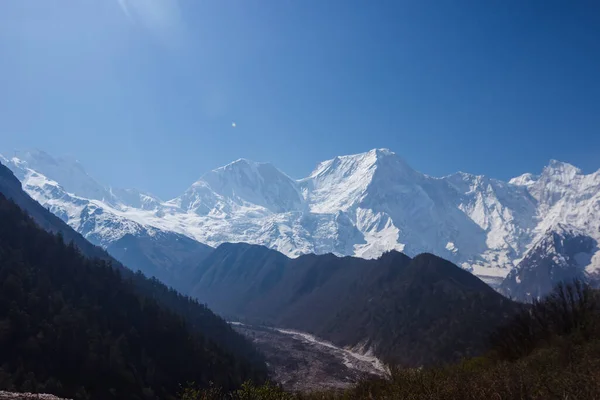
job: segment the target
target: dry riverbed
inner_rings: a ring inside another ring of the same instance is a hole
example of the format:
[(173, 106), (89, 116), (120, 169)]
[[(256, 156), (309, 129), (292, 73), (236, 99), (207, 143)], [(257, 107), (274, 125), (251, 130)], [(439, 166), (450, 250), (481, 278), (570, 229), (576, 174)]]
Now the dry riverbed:
[(0, 391), (0, 400), (68, 400), (66, 399), (61, 399), (55, 396), (49, 394), (25, 393), (14, 393), (10, 392)]
[(235, 323), (231, 323), (235, 329), (252, 340), (265, 356), (270, 370), (274, 380), (279, 383), (287, 390), (300, 391), (312, 391), (326, 389), (343, 389), (368, 376), (385, 376), (385, 368), (376, 358), (359, 354), (346, 350), (302, 332), (263, 327), (251, 326)]

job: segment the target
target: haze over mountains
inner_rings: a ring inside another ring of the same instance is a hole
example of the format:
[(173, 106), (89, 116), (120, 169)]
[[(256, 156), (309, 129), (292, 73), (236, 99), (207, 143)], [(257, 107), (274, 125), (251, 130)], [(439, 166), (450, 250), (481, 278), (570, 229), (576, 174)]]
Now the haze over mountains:
[[(532, 268), (530, 252), (539, 251), (539, 244), (555, 231), (572, 231), (586, 238), (584, 247), (560, 256), (569, 258), (568, 264), (584, 274), (594, 274), (600, 265), (597, 242), (600, 238), (600, 171), (586, 175), (570, 164), (552, 160), (538, 176), (528, 173), (506, 182), (461, 172), (439, 178), (429, 176), (414, 170), (391, 150), (376, 149), (365, 153), (338, 157), (320, 163), (308, 177), (295, 181), (272, 165), (241, 159), (205, 174), (181, 195), (168, 201), (134, 190), (118, 190), (96, 182), (77, 161), (53, 157), (41, 151), (19, 153), (14, 158), (1, 158), (23, 183), (23, 188), (34, 198), (94, 243), (109, 248), (127, 235), (179, 242), (185, 236), (213, 247), (226, 242), (244, 242), (263, 245), (292, 257), (308, 253), (346, 255), (375, 259), (386, 251), (399, 250), (412, 257), (425, 252), (432, 253), (451, 261), (491, 283), (497, 284), (514, 269), (512, 285), (521, 285), (519, 271)], [(523, 296), (534, 296), (529, 289)]]

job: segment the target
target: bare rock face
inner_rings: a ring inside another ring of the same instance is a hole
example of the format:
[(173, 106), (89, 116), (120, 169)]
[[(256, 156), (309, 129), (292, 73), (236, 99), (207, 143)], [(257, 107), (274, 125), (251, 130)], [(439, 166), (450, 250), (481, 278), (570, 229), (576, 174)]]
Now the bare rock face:
[(0, 391), (0, 400), (27, 400), (31, 399), (40, 400), (69, 400), (65, 399), (59, 398), (53, 395), (48, 394), (26, 393), (14, 393), (10, 392)]

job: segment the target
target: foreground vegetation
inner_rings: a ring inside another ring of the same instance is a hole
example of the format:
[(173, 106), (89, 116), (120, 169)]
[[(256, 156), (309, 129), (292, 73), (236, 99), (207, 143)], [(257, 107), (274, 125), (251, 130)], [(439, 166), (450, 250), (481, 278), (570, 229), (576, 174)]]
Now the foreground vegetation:
[[(62, 235), (55, 236), (41, 229), (19, 208), (0, 193), (0, 389), (9, 391), (44, 392), (68, 398), (100, 400), (111, 399), (176, 399), (181, 381), (196, 381), (200, 386), (209, 387), (210, 381), (233, 390), (247, 380), (263, 382), (267, 375), (262, 363), (252, 363), (248, 358), (254, 354), (251, 346), (222, 320), (200, 305), (179, 296), (153, 280), (149, 280), (140, 275), (123, 276), (125, 271), (114, 268), (106, 260), (85, 258), (74, 244), (66, 244)], [(221, 341), (209, 339), (221, 335)]]
[(465, 360), (457, 364), (443, 367), (418, 369), (399, 369), (392, 371), (390, 379), (368, 380), (347, 391), (306, 394), (287, 393), (272, 385), (258, 386), (247, 384), (237, 391), (227, 394), (215, 388), (204, 390), (186, 389), (181, 396), (183, 400), (214, 400), (218, 399), (247, 400), (254, 399), (258, 400), (397, 399), (500, 399), (579, 399), (600, 399), (600, 298), (597, 292), (578, 282), (568, 285), (560, 285), (544, 300), (536, 302), (516, 316), (505, 326), (497, 330), (491, 339), (490, 350), (485, 356)]

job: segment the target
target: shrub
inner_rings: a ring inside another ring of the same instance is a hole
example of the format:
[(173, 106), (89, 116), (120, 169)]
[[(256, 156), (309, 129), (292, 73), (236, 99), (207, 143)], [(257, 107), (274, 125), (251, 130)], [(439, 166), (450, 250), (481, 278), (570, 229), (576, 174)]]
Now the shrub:
[(598, 331), (599, 312), (600, 308), (597, 292), (589, 286), (577, 280), (570, 284), (560, 284), (545, 298), (541, 301), (537, 300), (516, 315), (505, 325), (491, 335), (491, 348), (495, 355), (501, 359), (516, 360), (529, 354), (538, 347), (548, 343), (557, 336), (576, 335), (580, 336), (582, 340), (587, 340)]
[(392, 368), (390, 379), (370, 379), (359, 383), (354, 387), (343, 392), (329, 391), (318, 393), (300, 394), (286, 393), (271, 384), (257, 387), (247, 383), (238, 391), (223, 397), (206, 397), (207, 391), (202, 392), (199, 397), (184, 397), (185, 400), (398, 400), (485, 400), (489, 399), (508, 400), (538, 400), (559, 399), (598, 400), (600, 396), (600, 337), (598, 329), (600, 318), (598, 293), (583, 283), (577, 281), (567, 285), (559, 285), (548, 297), (529, 306), (493, 335), (493, 351), (486, 355), (468, 359), (450, 366), (413, 369)]

